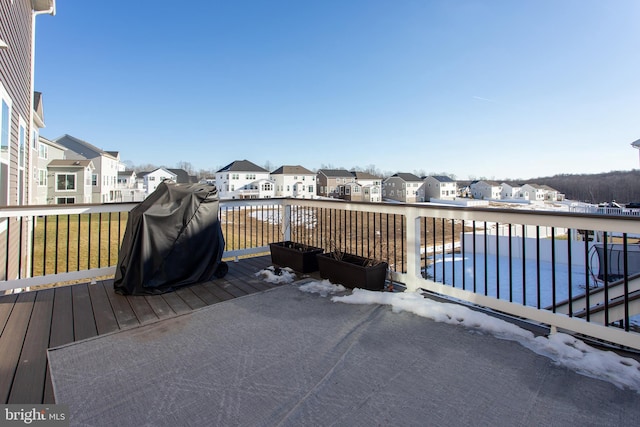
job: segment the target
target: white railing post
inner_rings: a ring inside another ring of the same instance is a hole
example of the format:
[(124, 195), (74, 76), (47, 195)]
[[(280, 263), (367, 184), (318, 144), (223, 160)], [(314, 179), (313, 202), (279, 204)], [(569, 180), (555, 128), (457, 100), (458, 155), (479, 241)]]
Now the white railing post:
[(421, 278), (421, 255), (420, 234), (421, 230), (420, 223), (420, 217), (414, 208), (408, 207), (406, 215), (406, 230), (407, 266), (406, 287), (408, 292), (415, 292), (420, 288), (419, 281)]
[(282, 221), (283, 241), (291, 241), (291, 205), (288, 201), (283, 204), (283, 216)]

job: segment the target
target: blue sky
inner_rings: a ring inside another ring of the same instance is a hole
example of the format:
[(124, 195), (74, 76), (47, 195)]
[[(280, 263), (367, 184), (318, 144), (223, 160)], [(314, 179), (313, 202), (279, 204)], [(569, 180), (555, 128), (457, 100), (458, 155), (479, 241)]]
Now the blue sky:
[(640, 136), (640, 3), (636, 0), (543, 0), (533, 1), (493, 0), (346, 0), (288, 1), (272, 0), (113, 1), (57, 0), (57, 16), (38, 16), (36, 27), (36, 90), (43, 92), (46, 126), (41, 135), (51, 139), (68, 133), (104, 149), (120, 151), (122, 160), (173, 167), (179, 162), (189, 162), (197, 169), (216, 169), (235, 160), (248, 159), (259, 165), (300, 164), (311, 169), (323, 167), (367, 168), (372, 165), (382, 172), (454, 173), (457, 178), (529, 178), (564, 173), (592, 173), (639, 168), (639, 153), (629, 145)]

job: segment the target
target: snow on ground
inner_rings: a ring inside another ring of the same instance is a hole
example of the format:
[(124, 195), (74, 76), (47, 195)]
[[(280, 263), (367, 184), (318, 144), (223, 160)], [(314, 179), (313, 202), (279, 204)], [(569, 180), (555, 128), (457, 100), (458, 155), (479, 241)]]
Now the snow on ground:
[(337, 293), (346, 292), (347, 290), (344, 286), (340, 285), (333, 285), (330, 281), (325, 279), (321, 281), (314, 281), (303, 284), (299, 286), (299, 289), (304, 292), (313, 293), (317, 293), (324, 297), (328, 296), (329, 294), (333, 294)]
[(288, 267), (282, 268), (270, 266), (265, 269), (258, 271), (255, 275), (262, 278), (267, 282), (277, 284), (284, 284), (291, 283), (295, 281), (297, 277), (294, 271)]
[[(292, 226), (303, 226), (308, 229), (313, 229), (319, 224), (314, 210), (309, 208), (298, 208), (296, 209), (292, 209), (290, 218)], [(249, 215), (257, 220), (265, 222), (269, 224), (278, 225), (282, 223), (283, 217), (281, 210), (278, 206), (274, 206), (270, 207), (268, 206), (260, 209), (252, 210)]]
[[(556, 363), (583, 375), (609, 382), (621, 388), (628, 388), (640, 393), (640, 363), (634, 359), (623, 357), (611, 351), (605, 351), (594, 348), (568, 334), (556, 333), (547, 337), (541, 336), (536, 337), (533, 333), (514, 324), (468, 308), (458, 304), (437, 302), (424, 297), (420, 293), (405, 292), (401, 293), (375, 292), (355, 288), (350, 295), (333, 296), (330, 301), (351, 304), (376, 304), (389, 305), (395, 313), (406, 311), (436, 321), (460, 326), (490, 334), (500, 339), (515, 341), (538, 354), (548, 357)], [(300, 287), (301, 291), (318, 293), (323, 296), (345, 291), (341, 285), (336, 286), (326, 281), (320, 282), (308, 283)]]

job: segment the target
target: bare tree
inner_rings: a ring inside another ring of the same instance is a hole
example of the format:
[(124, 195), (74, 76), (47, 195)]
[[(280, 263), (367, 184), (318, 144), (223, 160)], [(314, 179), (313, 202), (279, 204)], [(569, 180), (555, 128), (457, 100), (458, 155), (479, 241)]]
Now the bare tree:
[(189, 175), (194, 175), (194, 169), (191, 163), (186, 161), (180, 161), (176, 164), (176, 168), (185, 170)]

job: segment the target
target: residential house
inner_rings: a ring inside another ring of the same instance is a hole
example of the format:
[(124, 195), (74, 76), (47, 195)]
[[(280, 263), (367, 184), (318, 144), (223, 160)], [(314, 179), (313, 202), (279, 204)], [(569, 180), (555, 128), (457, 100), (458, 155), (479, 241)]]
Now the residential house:
[(549, 186), (545, 185), (541, 185), (541, 187), (545, 192), (545, 201), (561, 201), (565, 200), (565, 194), (564, 194), (553, 188)]
[[(34, 41), (36, 16), (42, 14), (55, 15), (55, 0), (15, 0), (0, 2), (0, 16), (2, 20), (0, 27), (0, 206), (28, 204), (33, 198), (33, 192), (36, 186), (32, 171), (37, 153), (37, 141), (38, 127), (44, 126), (43, 117), (37, 117), (36, 108), (41, 111), (40, 97), (34, 93)], [(0, 231), (6, 229), (6, 222)]]
[(351, 183), (355, 183), (356, 179), (354, 175), (345, 169), (320, 169), (317, 173), (317, 195), (323, 197), (340, 198), (344, 198), (346, 185)]
[(474, 181), (470, 184), (471, 196), (476, 199), (493, 199), (497, 200), (501, 198), (501, 194), (502, 188), (500, 184), (494, 181), (489, 181), (481, 180), (479, 181)]
[(410, 173), (397, 173), (384, 180), (383, 185), (383, 198), (385, 199), (409, 203), (421, 202), (425, 202), (424, 187), (423, 189), (424, 181), (419, 177)]
[(144, 188), (145, 196), (146, 198), (155, 191), (159, 184), (166, 180), (170, 180), (176, 183), (177, 176), (176, 174), (163, 167), (154, 169), (153, 171), (147, 171), (141, 172), (137, 174), (137, 179), (138, 183), (142, 183), (142, 188)]
[(199, 182), (198, 178), (194, 175), (190, 175), (186, 170), (182, 169), (174, 169), (168, 168), (167, 170), (175, 174), (176, 176), (175, 182), (179, 184), (194, 184)]
[(361, 187), (361, 200), (369, 202), (382, 202), (382, 179), (367, 172), (352, 171), (351, 173), (355, 178), (355, 182)]
[(147, 194), (144, 187), (144, 179), (138, 179), (138, 176), (135, 171), (131, 170), (118, 171), (118, 177), (117, 186), (120, 199), (118, 202), (136, 202), (144, 200), (146, 198)]
[[(37, 153), (37, 142), (38, 125), (45, 125), (37, 122), (34, 112), (34, 65), (36, 16), (42, 14), (55, 15), (55, 0), (1, 0), (0, 5), (0, 201), (0, 206), (28, 204), (33, 198), (34, 180), (33, 170)], [(7, 260), (0, 264), (0, 278), (13, 279), (19, 276), (18, 266), (22, 266), (22, 273), (26, 274), (28, 251), (19, 251), (18, 247), (21, 239), (26, 239), (32, 228), (32, 221), (23, 228), (23, 223), (14, 218), (0, 221), (0, 238), (7, 242), (5, 250), (0, 251), (0, 258)]]
[(227, 165), (216, 172), (215, 181), (221, 199), (245, 199), (268, 198), (274, 197), (275, 193), (275, 187), (274, 182), (270, 180), (269, 171), (247, 160), (237, 160)]
[(48, 168), (49, 163), (54, 160), (60, 160), (64, 159), (65, 147), (62, 146), (39, 135), (38, 140), (38, 154), (35, 163), (36, 184), (33, 195), (32, 204), (51, 204), (56, 202), (53, 194), (49, 195)]
[(313, 172), (299, 165), (291, 166), (284, 165), (270, 173), (270, 179), (274, 182), (275, 190), (275, 197), (310, 198), (316, 197), (316, 174)]
[(118, 172), (124, 170), (124, 166), (120, 161), (119, 153), (112, 151), (105, 151), (87, 142), (73, 136), (65, 134), (65, 135), (54, 140), (57, 144), (64, 146), (67, 150), (65, 154), (65, 158), (71, 160), (92, 160), (95, 167), (94, 174), (92, 178), (93, 196), (93, 203), (104, 203), (120, 201), (122, 198), (118, 188)]
[(508, 199), (512, 200), (519, 199), (523, 199), (522, 185), (516, 184), (510, 184), (504, 181), (501, 185), (501, 199)]
[(95, 169), (92, 161), (86, 159), (80, 160), (70, 159), (57, 159), (49, 162), (48, 167), (48, 192), (54, 204), (63, 204), (92, 203), (93, 191), (92, 179)]
[[(29, 155), (29, 170), (33, 171), (33, 175), (27, 178), (27, 191), (28, 195), (27, 204), (46, 204), (46, 184), (41, 184), (39, 178), (41, 162), (39, 157), (40, 137), (40, 129), (45, 127), (44, 117), (43, 100), (42, 93), (37, 91), (33, 93), (33, 103), (32, 120), (30, 144)], [(46, 167), (45, 169), (45, 177), (46, 175)]]
[(546, 191), (541, 185), (528, 183), (522, 186), (520, 191), (523, 199), (531, 201), (544, 201), (545, 199)]
[(424, 178), (424, 190), (425, 200), (435, 199), (442, 200), (452, 200), (456, 198), (457, 194), (457, 182), (447, 176), (428, 176)]

